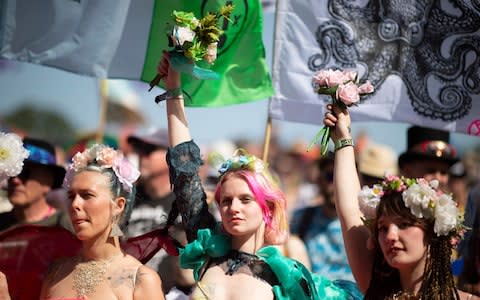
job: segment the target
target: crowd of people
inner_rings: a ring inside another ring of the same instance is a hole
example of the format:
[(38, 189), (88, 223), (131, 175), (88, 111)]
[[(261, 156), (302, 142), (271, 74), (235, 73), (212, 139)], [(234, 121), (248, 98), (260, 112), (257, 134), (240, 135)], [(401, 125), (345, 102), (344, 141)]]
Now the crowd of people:
[[(25, 159), (22, 171), (4, 182), (3, 211), (0, 215), (0, 249), (2, 234), (29, 223), (38, 226), (59, 226), (71, 232), (81, 245), (79, 253), (51, 262), (49, 270), (38, 276), (42, 283), (39, 299), (234, 299), (417, 299), (480, 299), (480, 180), (450, 144), (448, 132), (416, 126), (409, 127), (407, 134), (407, 149), (397, 157), (395, 151), (386, 145), (370, 142), (361, 149), (354, 146), (348, 109), (329, 104), (323, 122), (332, 128), (333, 152), (324, 156), (301, 149), (283, 149), (279, 143), (272, 143), (268, 161), (261, 160), (258, 148), (245, 143), (231, 143), (227, 156), (217, 154), (222, 151), (197, 145), (190, 134), (182, 93), (167, 93), (166, 108), (168, 127), (144, 134), (134, 133), (127, 138), (131, 152), (102, 144), (93, 144), (73, 155), (64, 163), (59, 160), (54, 147), (46, 141), (24, 136), (23, 145), (30, 155)], [(161, 249), (144, 264), (122, 248), (122, 240), (144, 234), (163, 227), (175, 241), (179, 252), (176, 257)], [(168, 53), (164, 53), (158, 69), (168, 91), (181, 91), (180, 74), (171, 68)], [(7, 277), (0, 263), (0, 299), (22, 299)], [(54, 190), (62, 190), (60, 204), (48, 198)], [(207, 159), (212, 153), (218, 155), (216, 160)]]

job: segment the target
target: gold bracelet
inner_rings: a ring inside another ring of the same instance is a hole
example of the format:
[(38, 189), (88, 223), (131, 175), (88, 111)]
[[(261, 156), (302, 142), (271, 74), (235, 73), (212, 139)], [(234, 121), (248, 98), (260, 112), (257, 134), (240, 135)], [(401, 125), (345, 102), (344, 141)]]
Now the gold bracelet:
[(354, 143), (352, 138), (343, 138), (345, 139), (340, 139), (335, 142), (335, 145), (334, 150), (336, 151), (342, 148), (349, 146), (354, 146)]

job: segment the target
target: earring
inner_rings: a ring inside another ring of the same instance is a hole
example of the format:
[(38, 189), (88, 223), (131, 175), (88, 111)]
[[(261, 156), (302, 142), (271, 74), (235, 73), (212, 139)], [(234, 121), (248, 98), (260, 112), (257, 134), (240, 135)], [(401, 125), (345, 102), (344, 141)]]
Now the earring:
[(113, 223), (112, 226), (111, 231), (109, 235), (109, 237), (121, 237), (125, 235), (117, 223)]

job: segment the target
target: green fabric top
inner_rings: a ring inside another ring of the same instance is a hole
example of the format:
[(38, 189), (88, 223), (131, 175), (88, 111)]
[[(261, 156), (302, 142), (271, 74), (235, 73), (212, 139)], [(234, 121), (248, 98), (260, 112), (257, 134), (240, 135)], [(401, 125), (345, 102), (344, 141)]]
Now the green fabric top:
[[(266, 246), (257, 251), (256, 255), (268, 265), (277, 277), (280, 284), (271, 287), (275, 297), (278, 300), (290, 299), (300, 300), (305, 299), (362, 299), (363, 297), (359, 292), (354, 283), (343, 281), (331, 281), (324, 277), (310, 273), (300, 262), (283, 256), (277, 248), (273, 246)], [(220, 257), (225, 255), (231, 250), (231, 242), (229, 237), (220, 233), (214, 233), (209, 229), (202, 229), (197, 232), (197, 239), (188, 244), (184, 249), (180, 249), (180, 264), (182, 268), (188, 268), (193, 269), (195, 281), (199, 281), (199, 272), (209, 257)], [(311, 295), (307, 295), (310, 291)]]

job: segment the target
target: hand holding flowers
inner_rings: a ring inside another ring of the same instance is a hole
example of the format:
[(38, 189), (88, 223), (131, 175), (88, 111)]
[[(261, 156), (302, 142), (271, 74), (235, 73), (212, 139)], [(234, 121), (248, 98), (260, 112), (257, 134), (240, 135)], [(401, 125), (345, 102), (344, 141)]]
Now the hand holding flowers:
[[(176, 11), (172, 13), (173, 24), (167, 24), (167, 36), (169, 40), (169, 45), (174, 48), (170, 51), (170, 60), (173, 68), (177, 71), (189, 74), (198, 79), (217, 79), (219, 74), (207, 69), (198, 67), (195, 62), (204, 61), (211, 65), (217, 58), (217, 45), (223, 32), (220, 27), (219, 21), (222, 17), (228, 21), (233, 10), (233, 5), (229, 4), (220, 8), (219, 12), (215, 13), (209, 13), (201, 19), (197, 19), (192, 12)], [(162, 76), (158, 75), (150, 82), (150, 90), (160, 82)]]
[[(373, 85), (368, 81), (359, 86), (358, 83), (358, 76), (357, 72), (345, 70), (344, 71), (328, 69), (317, 72), (312, 79), (312, 83), (315, 92), (319, 94), (330, 95), (332, 99), (332, 103), (344, 108), (354, 105), (360, 100), (360, 96), (372, 93), (374, 89)], [(321, 156), (325, 155), (328, 149), (328, 143), (330, 136), (330, 127), (324, 126), (317, 134), (312, 141), (309, 147), (310, 149), (318, 140), (321, 136)]]

